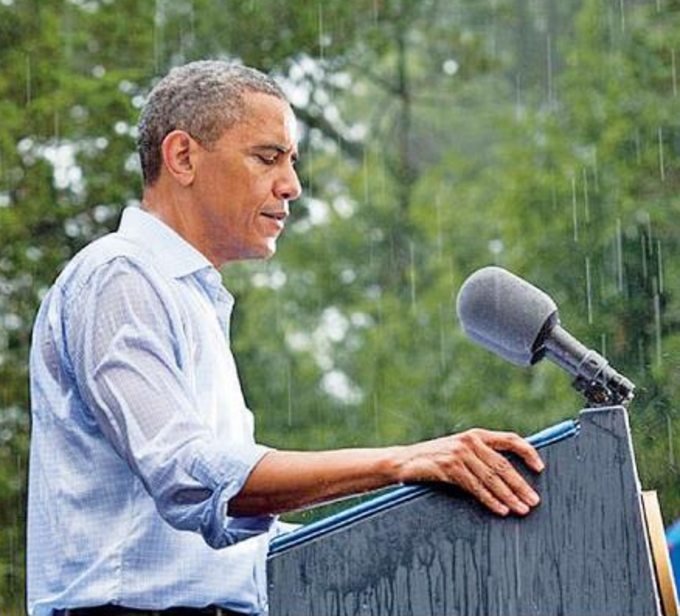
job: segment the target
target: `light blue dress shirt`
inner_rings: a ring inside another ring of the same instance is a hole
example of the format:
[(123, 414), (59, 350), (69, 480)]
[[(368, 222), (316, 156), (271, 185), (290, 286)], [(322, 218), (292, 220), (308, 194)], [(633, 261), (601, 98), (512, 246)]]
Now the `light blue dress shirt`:
[(93, 242), (70, 262), (44, 299), (34, 327), (30, 361), (32, 422), (29, 480), (27, 572), (29, 613), (46, 616), (53, 610), (111, 603), (147, 609), (215, 604), (252, 614), (266, 612), (265, 561), (269, 538), (277, 531), (273, 517), (230, 518), (227, 514), (229, 499), (239, 492), (253, 467), (268, 450), (254, 443), (252, 414), (246, 406), (229, 343), (229, 323), (234, 300), (221, 284), (221, 276), (200, 253), (156, 217), (135, 207), (124, 211), (119, 231)]

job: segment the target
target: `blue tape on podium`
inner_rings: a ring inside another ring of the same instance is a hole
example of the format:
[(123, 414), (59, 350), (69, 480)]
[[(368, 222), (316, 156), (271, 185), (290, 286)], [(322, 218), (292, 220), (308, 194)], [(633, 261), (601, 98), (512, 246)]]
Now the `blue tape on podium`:
[[(279, 536), (273, 539), (270, 544), (269, 556), (285, 551), (303, 543), (342, 527), (396, 506), (414, 498), (433, 488), (428, 484), (407, 485), (389, 489), (376, 497), (316, 522), (311, 523), (293, 531)], [(579, 422), (575, 420), (566, 420), (526, 438), (535, 447), (539, 449), (575, 435), (579, 432), (580, 428)]]

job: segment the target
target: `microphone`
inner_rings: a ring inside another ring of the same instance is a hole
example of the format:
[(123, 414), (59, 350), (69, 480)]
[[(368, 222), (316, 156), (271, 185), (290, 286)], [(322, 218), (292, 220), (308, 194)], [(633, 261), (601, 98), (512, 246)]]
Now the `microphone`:
[(500, 267), (485, 267), (473, 273), (462, 285), (457, 298), (457, 314), (464, 331), (469, 338), (508, 361), (521, 366), (531, 366), (546, 357), (574, 377), (573, 386), (585, 396), (588, 402), (596, 406), (627, 405), (633, 399), (635, 384), (612, 368), (604, 357), (583, 345), (561, 326), (557, 306), (550, 296), (521, 278)]

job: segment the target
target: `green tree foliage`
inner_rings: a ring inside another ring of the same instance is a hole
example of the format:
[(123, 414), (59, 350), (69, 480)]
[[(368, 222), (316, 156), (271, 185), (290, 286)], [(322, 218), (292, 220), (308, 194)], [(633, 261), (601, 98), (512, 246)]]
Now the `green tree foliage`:
[(631, 416), (643, 484), (659, 490), (666, 519), (680, 517), (678, 408), (680, 340), (679, 263), (678, 84), (676, 53), (680, 24), (676, 2), (602, 3), (595, 0), (466, 2), (447, 0), (353, 2), (158, 0), (153, 4), (124, 0), (2, 0), (0, 8), (0, 486), (0, 612), (20, 613), (23, 599), (24, 508), (29, 427), (27, 365), (31, 323), (40, 299), (61, 267), (84, 244), (115, 227), (122, 207), (139, 202), (142, 187), (134, 151), (136, 116), (151, 83), (175, 64), (204, 57), (234, 58), (275, 73), (285, 83), (302, 124), (300, 173), (305, 189), (273, 261), (227, 266), (224, 282), (237, 296), (233, 340), (249, 403), (256, 413), (260, 440), (276, 446), (303, 449), (405, 442), (479, 425), (527, 433), (576, 414), (583, 403), (556, 367), (542, 364), (530, 370), (509, 366), (465, 340), (454, 319), (455, 295), (464, 278), (477, 267), (497, 262), (534, 282), (555, 297), (568, 328), (607, 356), (640, 386)]

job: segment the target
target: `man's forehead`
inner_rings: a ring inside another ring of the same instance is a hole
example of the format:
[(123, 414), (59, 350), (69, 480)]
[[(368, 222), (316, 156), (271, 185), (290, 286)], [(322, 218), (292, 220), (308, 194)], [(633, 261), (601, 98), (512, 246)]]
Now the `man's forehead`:
[(253, 139), (264, 139), (268, 142), (285, 143), (287, 148), (293, 146), (297, 143), (297, 123), (294, 112), (287, 102), (272, 95), (257, 93), (248, 93), (244, 96), (245, 110), (244, 118), (239, 124)]

